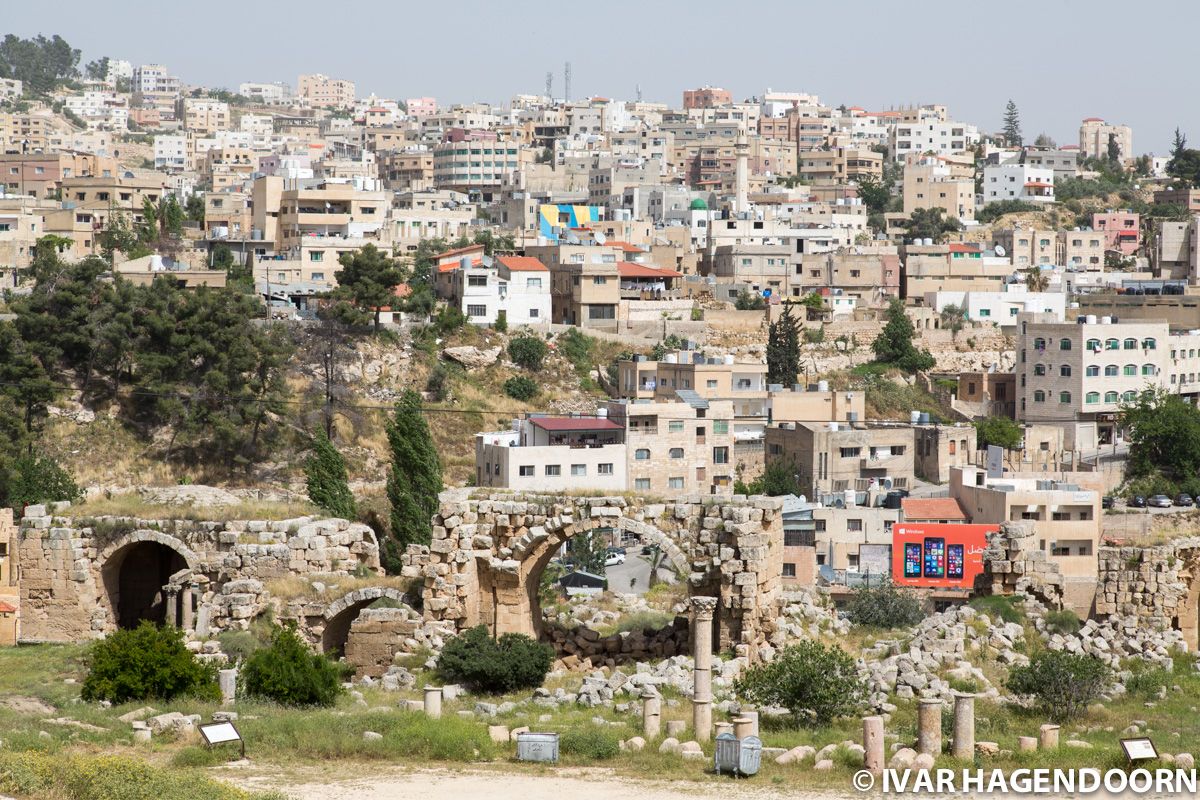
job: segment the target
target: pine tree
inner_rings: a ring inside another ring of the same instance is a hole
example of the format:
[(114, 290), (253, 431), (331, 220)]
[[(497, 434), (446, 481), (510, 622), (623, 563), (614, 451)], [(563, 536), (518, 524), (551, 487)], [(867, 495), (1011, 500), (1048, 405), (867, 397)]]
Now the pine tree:
[(387, 565), (393, 570), (398, 564), (398, 555), (409, 543), (428, 544), (431, 538), (432, 518), (438, 507), (438, 495), (443, 488), (441, 463), (435, 448), (428, 425), (422, 414), (419, 394), (408, 389), (396, 404), (393, 418), (387, 422), (386, 431), (393, 458), (386, 489), (391, 508), (390, 518), (391, 540), (388, 544)]
[(354, 498), (349, 488), (345, 461), (322, 429), (314, 437), (312, 450), (305, 463), (305, 471), (308, 497), (314, 504), (338, 517), (346, 519), (354, 519), (356, 511)]
[(768, 383), (789, 386), (795, 383), (799, 372), (800, 352), (800, 338), (799, 323), (792, 314), (791, 303), (786, 303), (783, 312), (778, 320), (769, 325), (766, 353), (768, 368)]
[(405, 280), (405, 273), (395, 262), (372, 244), (368, 244), (354, 253), (345, 253), (338, 260), (343, 268), (336, 273), (338, 288), (333, 294), (336, 298), (350, 301), (364, 312), (372, 314), (375, 330), (379, 328), (381, 307), (396, 304), (394, 289)]
[(1014, 101), (1009, 99), (1006, 106), (1004, 117), (1003, 135), (1008, 145), (1019, 147), (1022, 145), (1022, 137), (1021, 133), (1018, 109)]
[(918, 350), (913, 343), (915, 329), (905, 310), (903, 301), (898, 298), (893, 298), (886, 313), (887, 321), (883, 329), (872, 345), (877, 362), (890, 365), (908, 372), (928, 370), (934, 366), (935, 360), (928, 351)]

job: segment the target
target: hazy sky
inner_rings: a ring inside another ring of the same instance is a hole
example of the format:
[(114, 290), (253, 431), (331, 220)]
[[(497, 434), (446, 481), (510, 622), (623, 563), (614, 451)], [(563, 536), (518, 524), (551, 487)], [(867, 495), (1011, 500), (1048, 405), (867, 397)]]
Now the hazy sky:
[(106, 55), (139, 63), (164, 63), (186, 83), (232, 88), (242, 81), (295, 81), (299, 72), (319, 72), (355, 80), (360, 96), (373, 92), (386, 97), (434, 96), (443, 104), (476, 100), (502, 102), (517, 92), (541, 93), (547, 71), (554, 71), (554, 93), (561, 96), (564, 61), (573, 63), (572, 97), (599, 95), (632, 100), (640, 83), (645, 99), (679, 104), (682, 89), (707, 84), (726, 87), (739, 99), (773, 89), (815, 93), (828, 105), (860, 105), (870, 110), (919, 102), (948, 104), (954, 118), (998, 131), (1006, 99), (1016, 100), (1027, 141), (1044, 130), (1061, 144), (1076, 142), (1079, 120), (1092, 115), (1133, 126), (1135, 151), (1165, 154), (1177, 124), (1200, 144), (1200, 106), (1193, 95), (1194, 47), (1200, 4), (1190, 0), (1047, 0), (988, 3), (972, 0), (747, 1), (606, 0), (601, 2), (446, 0), (440, 2), (293, 0), (245, 0), (233, 3), (191, 3), (178, 0), (5, 0), (0, 33), (58, 33), (83, 51), (83, 61)]

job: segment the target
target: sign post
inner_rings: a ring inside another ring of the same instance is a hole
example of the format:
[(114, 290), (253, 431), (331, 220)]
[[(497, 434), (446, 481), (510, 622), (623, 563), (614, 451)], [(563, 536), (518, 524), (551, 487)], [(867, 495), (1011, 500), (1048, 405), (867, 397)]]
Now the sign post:
[(244, 740), (232, 722), (218, 722), (199, 726), (199, 731), (209, 749), (216, 745), (235, 741), (239, 743), (241, 759), (245, 759), (245, 745)]

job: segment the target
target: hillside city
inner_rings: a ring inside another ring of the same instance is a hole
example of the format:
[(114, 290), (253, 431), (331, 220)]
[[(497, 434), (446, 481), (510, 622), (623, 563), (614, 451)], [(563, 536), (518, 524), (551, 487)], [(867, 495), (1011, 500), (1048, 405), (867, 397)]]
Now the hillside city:
[(764, 87), (746, 98), (706, 84), (664, 100), (571, 95), (571, 63), (546, 73), (543, 87), (493, 102), (361, 95), (352, 74), (209, 87), (169, 66), (82, 53), (58, 35), (6, 35), (0, 53), (0, 798), (392, 798), (422, 791), (671, 798), (729, 791), (730, 772), (756, 782), (755, 796), (842, 797), (953, 768), (1016, 791), (1021, 770), (1051, 769), (1075, 791), (1091, 769), (1109, 790), (1139, 792), (1140, 774), (1194, 797), (1200, 667), (1200, 156), (1182, 128), (1162, 153), (1136, 145), (1131, 119), (1082, 118), (1070, 141), (1055, 141), (1009, 97), (994, 97), (995, 114), (971, 122), (941, 103), (865, 108), (846, 98)]

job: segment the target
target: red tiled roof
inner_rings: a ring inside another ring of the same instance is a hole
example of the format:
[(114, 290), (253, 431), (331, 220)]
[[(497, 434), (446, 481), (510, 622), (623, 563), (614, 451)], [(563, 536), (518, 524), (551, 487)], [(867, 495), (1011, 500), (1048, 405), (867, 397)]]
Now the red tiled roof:
[(537, 272), (549, 272), (548, 268), (535, 258), (526, 256), (499, 256), (497, 260), (511, 271), (517, 271), (526, 272), (530, 271)]
[[(444, 273), (457, 270), (461, 267), (461, 262), (457, 260), (446, 263), (439, 264), (437, 269), (439, 273)], [(479, 266), (483, 263), (481, 258), (477, 259), (472, 259), (471, 264), (473, 266)]]
[(440, 260), (449, 257), (465, 254), (469, 252), (482, 251), (484, 250), (484, 244), (474, 244), (461, 248), (449, 250), (442, 253), (436, 257)]
[(978, 244), (958, 243), (949, 243), (949, 252), (979, 252), (980, 248)]
[(955, 498), (906, 498), (901, 501), (903, 514), (906, 520), (957, 520), (966, 521), (970, 519)]
[(682, 277), (681, 273), (671, 270), (648, 266), (631, 262), (619, 262), (617, 266), (619, 276), (623, 278), (660, 278), (669, 279)]
[(645, 252), (647, 248), (627, 242), (618, 240), (610, 240), (604, 245), (608, 247), (619, 248), (626, 252)]
[(14, 606), (4, 601), (0, 601), (0, 613), (8, 614), (17, 613), (18, 609)]
[(607, 418), (561, 417), (535, 417), (530, 419), (530, 423), (546, 431), (560, 432), (581, 431), (612, 430), (622, 430), (622, 426)]

